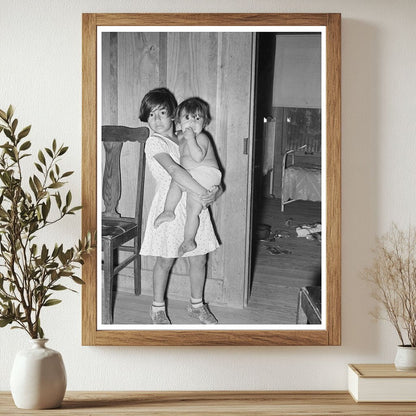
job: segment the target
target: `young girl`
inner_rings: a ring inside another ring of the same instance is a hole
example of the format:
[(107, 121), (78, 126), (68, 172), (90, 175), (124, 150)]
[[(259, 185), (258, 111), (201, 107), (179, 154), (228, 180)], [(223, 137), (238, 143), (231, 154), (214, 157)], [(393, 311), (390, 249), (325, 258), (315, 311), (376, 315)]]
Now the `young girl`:
[[(155, 324), (170, 324), (165, 305), (166, 288), (170, 271), (178, 255), (178, 251), (183, 240), (186, 215), (186, 198), (184, 193), (175, 211), (176, 216), (173, 221), (164, 223), (155, 229), (154, 224), (157, 215), (162, 212), (171, 181), (173, 180), (187, 191), (193, 193), (204, 207), (213, 202), (216, 198), (218, 187), (209, 192), (191, 177), (189, 173), (180, 166), (179, 143), (173, 129), (173, 118), (177, 103), (172, 93), (165, 88), (157, 88), (146, 94), (142, 101), (140, 109), (140, 120), (147, 122), (151, 132), (145, 147), (147, 165), (156, 182), (155, 194), (150, 208), (140, 254), (157, 257), (153, 272), (153, 301), (150, 313), (151, 320)], [(200, 225), (195, 239), (197, 246), (195, 250), (188, 252), (183, 256), (189, 257), (189, 270), (191, 290), (191, 298), (187, 308), (188, 314), (204, 324), (216, 324), (217, 320), (203, 301), (203, 293), (206, 275), (206, 254), (215, 250), (219, 245), (213, 228), (208, 210), (204, 208), (200, 215)]]
[[(206, 102), (197, 97), (193, 97), (184, 101), (176, 108), (175, 123), (178, 131), (177, 136), (179, 141), (180, 161), (181, 166), (187, 170), (196, 181), (207, 189), (220, 185), (222, 175), (218, 165), (212, 144), (209, 137), (203, 130), (210, 123), (209, 107)], [(196, 248), (195, 238), (199, 225), (199, 215), (204, 207), (193, 193), (188, 193), (186, 203), (186, 219), (184, 235), (184, 240), (179, 249), (179, 257)], [(155, 220), (155, 228), (165, 222), (175, 220), (175, 210), (182, 196), (183, 188), (174, 181), (172, 181), (167, 195), (163, 211)]]

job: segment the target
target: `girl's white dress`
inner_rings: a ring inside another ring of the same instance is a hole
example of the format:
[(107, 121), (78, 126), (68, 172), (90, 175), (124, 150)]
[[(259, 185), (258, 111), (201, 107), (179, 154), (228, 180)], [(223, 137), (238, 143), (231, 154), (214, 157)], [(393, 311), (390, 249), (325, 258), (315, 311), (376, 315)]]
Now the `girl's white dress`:
[[(167, 172), (157, 161), (154, 156), (161, 153), (168, 153), (176, 163), (179, 163), (180, 154), (178, 145), (170, 140), (158, 134), (155, 133), (148, 138), (145, 146), (146, 162), (149, 169), (156, 182), (155, 194), (150, 207), (144, 236), (141, 247), (140, 254), (147, 256), (154, 256), (170, 258), (177, 258), (179, 247), (183, 241), (186, 216), (186, 192), (184, 192), (180, 201), (175, 211), (176, 218), (172, 221), (161, 224), (158, 228), (154, 228), (154, 220), (163, 210), (166, 197), (171, 181), (171, 177)], [(185, 253), (183, 257), (201, 255), (214, 251), (219, 245), (212, 224), (210, 214), (208, 209), (203, 209), (200, 215), (200, 224), (196, 236), (197, 248), (190, 252)]]

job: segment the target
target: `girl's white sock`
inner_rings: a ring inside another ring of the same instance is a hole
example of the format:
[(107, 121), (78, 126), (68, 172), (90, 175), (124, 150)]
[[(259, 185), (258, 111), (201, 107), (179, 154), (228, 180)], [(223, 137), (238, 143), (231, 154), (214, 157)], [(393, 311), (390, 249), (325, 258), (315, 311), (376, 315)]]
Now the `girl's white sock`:
[(165, 309), (165, 302), (159, 302), (153, 301), (152, 304), (152, 311), (155, 312), (160, 311), (164, 311)]
[(192, 298), (191, 296), (191, 304), (193, 308), (199, 308), (203, 306), (203, 302), (202, 298)]

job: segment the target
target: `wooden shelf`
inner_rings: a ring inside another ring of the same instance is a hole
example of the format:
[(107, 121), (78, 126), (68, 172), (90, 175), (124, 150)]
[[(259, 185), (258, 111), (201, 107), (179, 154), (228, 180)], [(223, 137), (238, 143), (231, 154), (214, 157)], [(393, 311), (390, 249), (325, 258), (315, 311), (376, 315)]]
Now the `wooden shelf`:
[(0, 392), (0, 415), (37, 415), (41, 414), (49, 416), (62, 415), (110, 415), (114, 416), (141, 415), (167, 415), (172, 416), (195, 415), (207, 416), (218, 415), (263, 415), (272, 416), (310, 415), (321, 416), (337, 414), (337, 415), (386, 416), (415, 415), (415, 403), (355, 403), (351, 396), (346, 392), (332, 391), (298, 391), (294, 392), (252, 391), (226, 392), (222, 391), (196, 392), (186, 392), (176, 391), (174, 392), (67, 392), (61, 408), (43, 411), (17, 409), (9, 392)]

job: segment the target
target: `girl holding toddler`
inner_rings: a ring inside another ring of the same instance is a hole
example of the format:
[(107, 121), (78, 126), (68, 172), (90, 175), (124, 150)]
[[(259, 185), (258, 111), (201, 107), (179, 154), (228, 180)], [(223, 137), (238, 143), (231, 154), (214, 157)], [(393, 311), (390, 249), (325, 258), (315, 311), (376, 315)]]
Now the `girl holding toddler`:
[[(174, 131), (174, 118), (177, 102), (172, 93), (167, 88), (157, 88), (146, 94), (142, 101), (140, 109), (140, 120), (147, 122), (151, 133), (146, 143), (145, 149), (147, 165), (156, 182), (155, 193), (150, 208), (140, 254), (147, 256), (156, 256), (156, 261), (153, 271), (153, 300), (150, 315), (153, 324), (170, 324), (171, 322), (167, 314), (165, 300), (167, 284), (170, 271), (176, 259), (181, 256), (189, 258), (189, 271), (191, 291), (191, 298), (187, 308), (188, 314), (203, 324), (216, 324), (217, 320), (203, 300), (203, 294), (206, 276), (207, 253), (214, 251), (219, 246), (208, 209), (204, 209), (215, 200), (220, 192), (218, 185), (208, 190), (192, 177), (190, 173), (180, 165), (181, 157), (180, 148), (186, 138), (184, 130), (177, 136)], [(194, 238), (187, 239), (185, 232), (185, 225), (187, 221), (187, 204), (192, 197), (191, 205), (200, 208), (192, 208), (192, 212), (199, 212), (196, 226), (191, 227), (195, 232)], [(166, 199), (173, 182), (180, 187), (180, 192), (174, 191), (176, 197)], [(168, 214), (167, 218), (158, 218), (162, 212), (173, 211), (173, 216)], [(194, 140), (198, 135), (194, 130)], [(183, 246), (192, 240), (190, 245)]]

